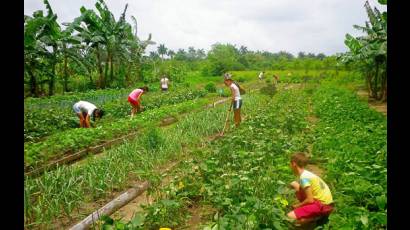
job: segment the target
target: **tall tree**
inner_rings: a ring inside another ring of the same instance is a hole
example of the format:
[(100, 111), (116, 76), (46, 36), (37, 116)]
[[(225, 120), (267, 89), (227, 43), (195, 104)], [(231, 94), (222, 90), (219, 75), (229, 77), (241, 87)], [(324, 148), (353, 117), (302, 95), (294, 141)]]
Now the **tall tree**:
[(157, 51), (160, 56), (161, 54), (161, 58), (162, 60), (164, 59), (164, 55), (168, 54), (167, 53), (167, 49), (164, 44), (160, 44), (157, 48)]
[(173, 50), (169, 49), (167, 53), (168, 57), (169, 56), (172, 60), (175, 55), (175, 52)]

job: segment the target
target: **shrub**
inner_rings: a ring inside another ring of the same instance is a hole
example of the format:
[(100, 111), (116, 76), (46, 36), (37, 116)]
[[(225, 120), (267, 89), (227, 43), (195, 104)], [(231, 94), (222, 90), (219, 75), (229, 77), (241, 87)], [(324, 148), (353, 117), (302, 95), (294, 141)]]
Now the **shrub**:
[(243, 77), (239, 77), (237, 81), (242, 83), (246, 81), (247, 80)]
[(204, 90), (208, 90), (206, 91), (213, 93), (211, 92), (216, 92), (216, 87), (214, 83), (208, 83), (204, 88), (206, 89)]
[(145, 136), (143, 138), (143, 144), (145, 145), (146, 149), (151, 150), (159, 149), (164, 143), (164, 139), (161, 135), (158, 129), (159, 128), (153, 127), (151, 128), (149, 128), (149, 130)]

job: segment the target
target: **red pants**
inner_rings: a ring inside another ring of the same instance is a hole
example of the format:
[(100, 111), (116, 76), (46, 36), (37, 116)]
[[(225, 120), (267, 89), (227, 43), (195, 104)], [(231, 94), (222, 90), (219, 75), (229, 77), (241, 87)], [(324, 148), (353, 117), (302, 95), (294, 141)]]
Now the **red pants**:
[[(324, 204), (322, 203), (318, 200), (314, 200), (314, 202), (300, 207), (295, 209), (294, 212), (297, 218), (297, 219), (306, 218), (312, 218), (316, 217), (329, 215), (333, 210), (333, 206)], [(297, 199), (301, 202), (306, 198), (306, 196), (303, 190), (299, 190), (296, 194)]]

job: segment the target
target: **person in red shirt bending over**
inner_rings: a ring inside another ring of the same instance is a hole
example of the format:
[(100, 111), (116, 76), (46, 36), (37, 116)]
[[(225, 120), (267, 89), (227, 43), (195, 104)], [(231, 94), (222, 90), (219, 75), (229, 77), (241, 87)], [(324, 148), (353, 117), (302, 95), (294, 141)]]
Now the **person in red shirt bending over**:
[(147, 86), (143, 86), (145, 87), (138, 88), (134, 90), (129, 94), (128, 99), (128, 100), (132, 107), (131, 114), (131, 119), (134, 115), (136, 111), (137, 112), (139, 113), (141, 110), (141, 96), (146, 92), (148, 92), (148, 88)]

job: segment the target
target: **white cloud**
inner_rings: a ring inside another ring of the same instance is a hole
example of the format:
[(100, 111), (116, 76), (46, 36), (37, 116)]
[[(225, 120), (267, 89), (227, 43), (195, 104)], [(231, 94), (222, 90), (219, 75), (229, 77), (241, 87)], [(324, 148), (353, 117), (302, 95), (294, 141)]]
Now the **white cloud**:
[[(246, 46), (251, 50), (265, 50), (273, 52), (285, 50), (295, 54), (299, 51), (330, 54), (347, 51), (343, 41), (346, 33), (359, 34), (352, 26), (356, 24), (363, 25), (367, 18), (364, 6), (365, 0), (252, 0), (238, 0), (234, 1), (222, 0), (153, 0), (149, 1), (135, 0), (105, 0), (108, 6), (117, 19), (128, 2), (127, 18), (131, 23), (130, 16), (134, 15), (138, 22), (138, 35), (145, 40), (151, 32), (153, 36), (153, 40), (174, 50), (181, 48), (187, 49), (188, 45), (209, 50), (212, 44), (219, 42)], [(50, 0), (53, 10), (57, 13), (59, 22), (68, 22), (80, 15), (80, 7), (93, 8), (95, 1), (85, 0), (72, 0), (68, 1), (56, 0)], [(30, 15), (35, 11), (45, 8), (42, 0), (25, 0), (24, 13)], [(371, 0), (370, 4), (382, 10), (386, 10), (386, 6), (380, 6), (376, 0)], [(155, 50), (157, 46), (151, 46), (148, 51)]]

